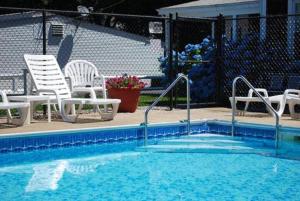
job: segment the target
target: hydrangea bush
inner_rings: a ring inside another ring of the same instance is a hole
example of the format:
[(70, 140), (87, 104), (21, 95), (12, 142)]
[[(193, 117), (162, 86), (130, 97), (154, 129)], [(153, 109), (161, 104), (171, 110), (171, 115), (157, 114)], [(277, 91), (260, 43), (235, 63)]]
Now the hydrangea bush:
[(224, 45), (223, 55), (224, 61), (223, 59), (225, 78), (225, 85), (231, 88), (232, 81), (236, 76), (241, 75), (245, 76), (249, 79), (249, 74), (255, 70), (257, 61), (261, 64), (266, 61), (265, 55), (266, 56), (265, 52), (261, 53), (258, 47), (259, 45), (259, 35), (253, 33), (245, 35), (242, 39), (237, 42), (233, 42), (232, 40), (227, 40), (225, 36), (223, 39)]
[[(191, 95), (192, 101), (197, 102), (208, 99), (213, 97), (215, 93), (215, 62), (214, 64), (215, 48), (216, 50), (214, 43), (209, 36), (204, 38), (202, 42), (198, 44), (187, 44), (182, 52), (178, 52), (173, 51), (173, 62), (172, 66), (175, 72), (183, 73), (189, 76), (191, 88)], [(168, 61), (168, 57), (160, 57), (159, 60), (162, 71), (168, 78), (169, 68)], [(178, 65), (175, 64), (177, 54)], [(202, 63), (204, 61), (209, 61), (207, 62)], [(177, 67), (178, 66), (178, 69), (174, 69)]]
[[(222, 79), (225, 95), (231, 96), (232, 80), (239, 75), (245, 76), (254, 86), (258, 86), (272, 90), (271, 81), (274, 74), (279, 74), (283, 76), (292, 76), (299, 75), (300, 69), (300, 60), (289, 55), (285, 41), (281, 41), (275, 38), (266, 37), (268, 39), (261, 41), (259, 33), (253, 32), (243, 35), (238, 41), (233, 41), (223, 36), (223, 47), (222, 64), (223, 77)], [(183, 73), (189, 75), (191, 86), (191, 97), (194, 102), (208, 99), (214, 96), (215, 92), (215, 65), (214, 60), (216, 49), (213, 42), (209, 37), (205, 37), (201, 43), (197, 44), (187, 44), (182, 52), (177, 52), (173, 51), (173, 64), (174, 72)], [(166, 74), (167, 78), (169, 72), (168, 57), (160, 57), (159, 59), (162, 71)], [(280, 90), (286, 89), (288, 81), (285, 81)], [(175, 64), (177, 54), (178, 65)], [(201, 61), (211, 61), (207, 63)]]
[[(274, 74), (295, 74), (299, 73), (300, 66), (295, 59), (290, 57), (285, 45), (283, 41), (280, 41), (269, 38), (266, 40), (261, 41), (259, 33), (252, 32), (244, 35), (241, 39), (235, 42), (228, 40), (224, 37), (223, 62), (224, 70), (224, 79), (225, 89), (226, 95), (230, 96), (231, 90), (232, 81), (236, 76), (241, 75), (245, 76), (255, 86), (259, 86), (271, 90), (271, 80)], [(284, 90), (287, 86), (281, 86), (280, 90)]]

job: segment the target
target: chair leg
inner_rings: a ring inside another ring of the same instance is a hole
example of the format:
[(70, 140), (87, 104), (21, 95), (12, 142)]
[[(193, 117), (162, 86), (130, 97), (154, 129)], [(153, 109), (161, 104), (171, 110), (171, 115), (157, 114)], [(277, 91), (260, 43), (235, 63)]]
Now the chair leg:
[(68, 116), (70, 116), (66, 113), (65, 108), (65, 102), (63, 101), (61, 102), (60, 111), (63, 121), (70, 122), (70, 120)]
[(286, 104), (281, 102), (277, 104), (277, 112), (280, 117), (283, 115), (285, 107)]
[(32, 100), (30, 103), (30, 121), (33, 121), (33, 115), (35, 111), (35, 107), (36, 105)]
[[(77, 115), (78, 113), (79, 115), (82, 110), (83, 106), (81, 103), (78, 107), (77, 111)], [(75, 106), (73, 103), (72, 108), (72, 114), (75, 115), (76, 113)]]
[(73, 115), (73, 113), (72, 108), (73, 110), (73, 105), (69, 104), (67, 104), (66, 107), (66, 114), (68, 114), (68, 116), (71, 112), (71, 110)]
[[(83, 106), (82, 104), (79, 104), (78, 110), (76, 114), (76, 111), (74, 115), (75, 117), (75, 122), (76, 122), (78, 118), (81, 113)], [(75, 104), (73, 104), (74, 108), (74, 112), (75, 110)]]
[(30, 107), (28, 107), (19, 109), (20, 111), (20, 119), (15, 119), (11, 118), (11, 122), (14, 124), (19, 125), (21, 126), (30, 124), (31, 119), (30, 114)]
[(112, 104), (112, 113), (113, 117), (115, 117), (118, 111), (119, 106), (119, 102), (118, 104)]
[(280, 104), (277, 104), (276, 109), (278, 112), (280, 109)]
[(29, 107), (25, 108), (22, 108), (21, 111), (21, 115), (20, 113), (21, 117), (21, 120), (20, 124), (23, 125), (27, 124), (26, 125), (30, 124), (31, 120), (31, 116), (30, 112), (31, 112)]
[(55, 112), (58, 112), (58, 108), (57, 110), (56, 104), (53, 104), (53, 108)]
[[(97, 96), (95, 90), (91, 90), (90, 93), (90, 98), (93, 99), (97, 99)], [(93, 112), (98, 112), (96, 111), (100, 112), (100, 110), (99, 105), (94, 105), (93, 108)]]
[(292, 102), (287, 105), (289, 105), (289, 109), (291, 117), (291, 118), (295, 119), (299, 119), (300, 117), (300, 113), (296, 113), (295, 111), (295, 107), (297, 104)]
[(12, 122), (12, 116), (11, 111), (9, 108), (7, 111), (7, 122), (8, 124)]
[[(76, 122), (77, 118), (79, 114), (79, 113), (76, 115), (69, 115), (67, 110), (69, 109), (65, 107), (71, 107), (67, 105), (70, 105), (69, 103), (67, 104), (63, 101), (61, 103), (60, 112), (62, 117), (65, 122)], [(72, 106), (75, 104), (71, 104)]]
[[(106, 99), (107, 99), (107, 96), (106, 89), (103, 89), (102, 94), (103, 92), (103, 98)], [(107, 112), (108, 110), (108, 109), (107, 105), (104, 105), (104, 112)]]
[(120, 104), (112, 104), (112, 110), (111, 112), (107, 112), (103, 111), (105, 112), (99, 111), (99, 113), (100, 115), (102, 120), (112, 120), (116, 115), (118, 111), (119, 105)]
[(244, 112), (243, 112), (245, 116), (246, 111), (247, 112), (249, 105), (250, 102), (248, 100), (245, 104)]
[(289, 105), (289, 111), (291, 115), (295, 114), (295, 105), (297, 104), (291, 103), (287, 104)]
[(48, 122), (51, 122), (51, 107), (50, 100), (48, 100), (47, 103), (47, 110), (48, 118)]
[(72, 104), (71, 107), (71, 113), (72, 115), (76, 115), (76, 111), (75, 104)]
[[(266, 109), (270, 115), (275, 116), (275, 115), (271, 109), (266, 105), (265, 104), (266, 108)], [(268, 100), (265, 100), (267, 101), (270, 106), (271, 104), (272, 103)], [(281, 116), (280, 113), (279, 115)], [(278, 112), (278, 111), (277, 110), (277, 112)]]

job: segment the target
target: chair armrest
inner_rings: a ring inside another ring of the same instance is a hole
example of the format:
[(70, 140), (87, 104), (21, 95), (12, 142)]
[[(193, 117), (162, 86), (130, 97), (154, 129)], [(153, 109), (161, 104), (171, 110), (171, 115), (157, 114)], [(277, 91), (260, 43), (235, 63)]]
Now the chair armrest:
[(290, 94), (290, 93), (294, 94), (298, 94), (300, 97), (300, 90), (294, 89), (288, 89), (284, 91), (284, 94)]
[[(263, 97), (268, 97), (268, 93), (266, 89), (262, 88), (255, 88), (255, 90), (259, 93), (263, 93)], [(248, 96), (249, 97), (253, 97), (253, 94), (255, 94), (253, 90), (251, 89), (249, 89)]]
[(39, 94), (43, 92), (50, 93), (54, 93), (56, 97), (57, 102), (59, 109), (59, 111), (62, 111), (62, 100), (63, 100), (59, 95), (58, 91), (57, 90), (47, 89), (41, 89), (43, 90), (38, 90), (37, 93)]
[(93, 86), (95, 86), (96, 80), (102, 80), (103, 78), (103, 76), (97, 75), (99, 76), (94, 76)]
[(95, 86), (95, 81), (96, 79), (100, 79), (102, 81), (100, 83), (103, 89), (103, 98), (106, 99), (107, 98), (106, 89), (106, 77), (105, 76), (101, 74), (101, 75), (93, 77), (95, 78), (94, 81), (93, 85)]
[(98, 75), (93, 77), (96, 79), (100, 79), (104, 77), (103, 75)]
[(100, 79), (101, 81), (101, 85), (103, 88), (104, 90), (106, 87), (106, 85), (105, 76), (101, 74), (101, 75), (96, 76), (94, 77), (94, 81), (93, 86), (95, 86), (95, 81), (96, 79)]

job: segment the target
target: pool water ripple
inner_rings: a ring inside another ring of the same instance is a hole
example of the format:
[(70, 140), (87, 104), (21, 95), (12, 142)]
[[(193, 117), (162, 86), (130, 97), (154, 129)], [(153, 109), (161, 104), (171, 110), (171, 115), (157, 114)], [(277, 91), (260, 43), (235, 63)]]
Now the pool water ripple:
[[(0, 155), (0, 200), (119, 200), (159, 200), (163, 201), (186, 200), (291, 200), (300, 200), (300, 161), (246, 153), (230, 153), (217, 152), (208, 154), (199, 152), (176, 152), (145, 151), (140, 149), (140, 142), (132, 141), (112, 144), (102, 144), (33, 151), (31, 152), (9, 153)], [(188, 136), (164, 141), (153, 141), (152, 144), (177, 143), (181, 138), (183, 143), (192, 143)], [(238, 144), (241, 142), (233, 142), (230, 137), (228, 143)], [(206, 140), (196, 140), (196, 143), (202, 143)], [(212, 138), (216, 143), (220, 142)], [(255, 146), (260, 143), (254, 142)]]

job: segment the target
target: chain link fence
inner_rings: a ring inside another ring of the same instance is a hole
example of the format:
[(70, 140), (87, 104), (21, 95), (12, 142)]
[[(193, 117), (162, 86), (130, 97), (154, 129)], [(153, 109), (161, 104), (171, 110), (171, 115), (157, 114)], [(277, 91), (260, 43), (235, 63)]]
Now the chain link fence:
[(25, 54), (47, 54), (55, 56), (62, 69), (70, 60), (86, 60), (92, 62), (98, 69), (101, 74), (108, 76), (136, 75), (144, 79), (148, 84), (148, 89), (157, 88), (161, 87), (161, 80), (165, 77), (160, 68), (160, 64), (158, 58), (166, 54), (165, 27), (166, 18), (160, 17), (95, 13), (83, 13), (70, 11), (42, 10), (35, 9), (29, 10), (0, 8), (0, 47), (0, 78), (1, 90), (5, 90), (9, 94), (23, 94), (30, 93), (30, 79), (26, 72), (26, 66), (22, 56)]
[[(23, 58), (23, 54), (50, 54), (55, 55), (62, 69), (70, 60), (81, 59), (87, 60), (95, 64), (101, 73), (107, 76), (111, 76), (127, 74), (140, 76), (149, 83), (148, 88), (143, 92), (159, 94), (179, 73), (187, 74), (191, 80), (191, 92), (192, 102), (196, 104), (230, 105), (228, 99), (231, 95), (232, 82), (235, 77), (243, 74), (256, 88), (264, 88), (268, 90), (269, 95), (282, 94), (285, 89), (300, 89), (300, 16), (276, 16), (260, 17), (256, 15), (233, 19), (220, 16), (218, 18), (204, 19), (187, 18), (174, 16), (163, 17), (94, 13), (83, 13), (70, 11), (42, 10), (35, 9), (29, 10), (0, 8), (0, 59), (0, 78), (1, 89), (10, 94), (23, 94), (30, 93), (30, 81)], [(185, 90), (181, 90), (185, 85), (181, 84), (171, 93), (169, 105), (184, 103), (185, 99)], [(237, 95), (247, 96), (249, 88), (241, 83), (237, 87)], [(252, 109), (257, 110), (263, 110), (261, 104), (253, 104)], [(156, 95), (145, 101), (151, 104)]]
[[(300, 89), (300, 53), (299, 49), (300, 41), (300, 16), (271, 16), (267, 17), (251, 16), (246, 18), (242, 17), (234, 19), (224, 19), (224, 30), (222, 54), (223, 66), (224, 99), (228, 104), (228, 97), (230, 97), (232, 92), (232, 82), (234, 78), (240, 75), (245, 77), (257, 88), (266, 88), (269, 96), (283, 94), (285, 89)], [(237, 95), (242, 96), (247, 96), (249, 88), (242, 83), (238, 83), (237, 88)], [(263, 104), (252, 104), (251, 110), (258, 111), (265, 110)], [(245, 106), (241, 105), (241, 109)]]
[(25, 90), (26, 86), (26, 70), (25, 72), (26, 67), (22, 57), (26, 53), (38, 54), (42, 54), (42, 41), (40, 37), (39, 38), (40, 32), (39, 26), (42, 22), (41, 14), (39, 17), (36, 13), (30, 12), (23, 13), (10, 13), (4, 14), (0, 16), (0, 47), (1, 45), (0, 54), (1, 59), (0, 64), (1, 89), (6, 91), (9, 94), (23, 94)]

